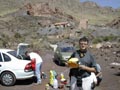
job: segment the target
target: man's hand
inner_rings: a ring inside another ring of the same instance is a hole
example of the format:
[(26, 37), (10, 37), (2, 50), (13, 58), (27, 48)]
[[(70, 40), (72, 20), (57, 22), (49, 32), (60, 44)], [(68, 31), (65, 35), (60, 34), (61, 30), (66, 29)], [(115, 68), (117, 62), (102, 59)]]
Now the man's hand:
[(68, 63), (67, 62), (63, 63), (65, 64), (65, 66), (69, 67)]

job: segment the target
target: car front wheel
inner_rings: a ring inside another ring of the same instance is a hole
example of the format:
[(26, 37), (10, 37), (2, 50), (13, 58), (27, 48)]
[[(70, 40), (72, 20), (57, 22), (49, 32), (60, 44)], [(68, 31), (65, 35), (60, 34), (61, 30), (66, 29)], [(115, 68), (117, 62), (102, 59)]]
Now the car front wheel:
[(1, 83), (6, 86), (11, 86), (15, 84), (16, 80), (16, 79), (14, 74), (10, 72), (3, 72), (1, 76)]

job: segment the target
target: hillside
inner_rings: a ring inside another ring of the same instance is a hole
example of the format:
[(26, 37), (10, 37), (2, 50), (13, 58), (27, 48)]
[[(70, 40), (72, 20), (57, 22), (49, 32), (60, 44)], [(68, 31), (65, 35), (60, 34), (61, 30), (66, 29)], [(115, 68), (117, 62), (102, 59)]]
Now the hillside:
[[(10, 47), (14, 48), (18, 43), (22, 42), (26, 42), (32, 44), (33, 46), (37, 46), (37, 48), (41, 48), (45, 47), (49, 49), (48, 42), (56, 43), (56, 42), (68, 39), (76, 40), (77, 37), (83, 34), (91, 38), (89, 39), (96, 38), (96, 35), (93, 33), (98, 33), (98, 32), (105, 30), (97, 27), (93, 28), (92, 26), (104, 26), (120, 16), (120, 9), (113, 9), (110, 7), (101, 7), (96, 4), (97, 3), (92, 2), (88, 2), (80, 3), (79, 0), (0, 0), (0, 47)], [(86, 27), (89, 26), (88, 31), (82, 31), (78, 26), (81, 19), (85, 20), (88, 20)], [(110, 29), (112, 32), (108, 34), (109, 30), (109, 28), (105, 28), (108, 29), (105, 31), (107, 31), (105, 35), (110, 36), (108, 35), (114, 34), (115, 31), (115, 35), (119, 35), (119, 30), (116, 30)], [(26, 5), (29, 5), (29, 3), (32, 7), (31, 12), (35, 12), (37, 14), (32, 15), (28, 15)], [(62, 24), (63, 26), (61, 27), (55, 27), (53, 26), (57, 24), (57, 25)], [(68, 26), (69, 27), (64, 26), (67, 24)], [(104, 33), (103, 31), (101, 34)], [(77, 30), (77, 35), (76, 33)]]
[(44, 2), (45, 4), (45, 2), (49, 3), (50, 7), (54, 8), (56, 7), (63, 11), (64, 12), (75, 17), (77, 20), (81, 18), (85, 18), (89, 19), (91, 24), (101, 24), (106, 23), (110, 21), (119, 16), (120, 16), (120, 10), (116, 10), (111, 8), (112, 7), (101, 7), (96, 4), (97, 3), (87, 1), (87, 2), (82, 3), (81, 4), (79, 0), (0, 0), (1, 4), (0, 2), (0, 16), (2, 16), (8, 13), (11, 13), (18, 10), (24, 6), (25, 4), (30, 3), (39, 3)]

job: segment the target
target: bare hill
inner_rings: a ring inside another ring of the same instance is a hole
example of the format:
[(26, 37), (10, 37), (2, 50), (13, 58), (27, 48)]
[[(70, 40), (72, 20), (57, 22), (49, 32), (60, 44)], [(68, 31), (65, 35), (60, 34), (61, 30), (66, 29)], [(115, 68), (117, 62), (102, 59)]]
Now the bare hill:
[(49, 3), (50, 7), (53, 8), (57, 7), (58, 8), (64, 12), (64, 13), (74, 16), (78, 21), (81, 18), (85, 18), (89, 19), (91, 24), (98, 24), (107, 23), (107, 22), (112, 20), (117, 17), (120, 16), (120, 14), (119, 10), (116, 10), (110, 7), (102, 7), (97, 5), (96, 3), (88, 1), (83, 3), (79, 3), (81, 2), (78, 0), (0, 0), (1, 4), (0, 2), (0, 14), (1, 16), (11, 12), (17, 11), (20, 7), (21, 8), (28, 3), (33, 3), (31, 4), (38, 3), (45, 3), (45, 2)]
[[(34, 45), (38, 45), (38, 48), (42, 48), (45, 47), (44, 43), (48, 49), (47, 42), (52, 42), (61, 41), (66, 39), (70, 39), (75, 40), (76, 38), (77, 37), (81, 35), (81, 33), (87, 35), (93, 35), (90, 33), (94, 32), (92, 30), (86, 31), (80, 31), (80, 29), (78, 27), (80, 20), (83, 19), (88, 20), (88, 24), (91, 28), (91, 25), (102, 26), (106, 25), (106, 23), (111, 22), (111, 21), (119, 16), (120, 16), (120, 10), (118, 9), (114, 9), (110, 7), (102, 7), (93, 2), (88, 2), (80, 3), (80, 1), (78, 0), (0, 0), (0, 47), (9, 47), (13, 46), (13, 49), (18, 43), (22, 42), (26, 42)], [(27, 4), (31, 5), (29, 9), (30, 9), (32, 13), (37, 13), (37, 15), (28, 15), (26, 7)], [(60, 25), (61, 23), (62, 27), (53, 27), (56, 25)], [(67, 24), (70, 27), (66, 27)], [(96, 26), (94, 30), (97, 30)], [(94, 37), (95, 36), (90, 36), (92, 37)], [(98, 28), (99, 32), (101, 29), (99, 30)], [(77, 35), (76, 33), (77, 30)], [(32, 6), (32, 10), (31, 8)]]

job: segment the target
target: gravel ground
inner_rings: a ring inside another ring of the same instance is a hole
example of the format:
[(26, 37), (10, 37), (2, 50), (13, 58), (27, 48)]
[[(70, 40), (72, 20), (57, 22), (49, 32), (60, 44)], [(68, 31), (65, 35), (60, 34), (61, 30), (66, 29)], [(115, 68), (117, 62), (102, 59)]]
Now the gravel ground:
[[(113, 59), (116, 59), (116, 56), (112, 54), (113, 50), (114, 49), (108, 49), (104, 51), (94, 49), (92, 50), (91, 50), (95, 56), (97, 62), (101, 65), (103, 74), (103, 80), (100, 86), (95, 88), (95, 90), (119, 90), (120, 86), (120, 71), (115, 69), (110, 68), (109, 63), (115, 60)], [(20, 81), (17, 82), (15, 86), (7, 87), (0, 85), (0, 90), (45, 90), (45, 86), (49, 81), (49, 71), (52, 69), (57, 71), (55, 72), (57, 72), (59, 76), (61, 74), (59, 73), (64, 73), (66, 79), (68, 80), (69, 76), (68, 78), (69, 68), (61, 66), (56, 65), (53, 61), (53, 52), (51, 51), (40, 51), (40, 55), (42, 56), (43, 60), (44, 61), (42, 70), (44, 71), (47, 76), (47, 78), (42, 80), (42, 84), (40, 85), (35, 85), (35, 84), (32, 79), (28, 80)], [(62, 90), (68, 90), (68, 88), (66, 89), (59, 89)], [(117, 58), (120, 60), (120, 57)], [(51, 90), (53, 90), (52, 88)]]

